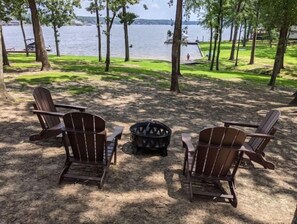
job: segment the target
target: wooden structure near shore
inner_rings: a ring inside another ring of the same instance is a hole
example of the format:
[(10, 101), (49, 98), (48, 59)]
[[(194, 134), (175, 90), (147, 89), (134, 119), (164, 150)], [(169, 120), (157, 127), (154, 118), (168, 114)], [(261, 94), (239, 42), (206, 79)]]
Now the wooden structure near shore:
[[(7, 53), (26, 53), (26, 50), (7, 50)], [(35, 53), (35, 51), (28, 51), (28, 53)]]

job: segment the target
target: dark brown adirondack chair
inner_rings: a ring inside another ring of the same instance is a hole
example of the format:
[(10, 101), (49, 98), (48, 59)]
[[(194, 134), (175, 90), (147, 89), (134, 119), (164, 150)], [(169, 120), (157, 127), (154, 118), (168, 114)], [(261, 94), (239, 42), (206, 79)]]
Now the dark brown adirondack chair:
[[(255, 162), (261, 165), (265, 168), (271, 169), (275, 169), (275, 165), (265, 159), (265, 153), (263, 152), (270, 140), (274, 138), (274, 135), (276, 131), (275, 125), (279, 119), (280, 115), (281, 115), (280, 111), (276, 110), (270, 110), (272, 111), (268, 112), (261, 122), (260, 124), (252, 124), (236, 122), (232, 122), (228, 121), (224, 122), (226, 127), (232, 126), (236, 126), (249, 127), (257, 128), (255, 132), (256, 133), (247, 134), (247, 136), (251, 137), (249, 141), (243, 145), (245, 148), (249, 150), (244, 153), (249, 157), (250, 160)], [(252, 153), (249, 151), (252, 151), (256, 153)]]
[[(234, 128), (220, 127), (214, 127), (202, 130), (199, 135), (199, 139), (196, 148), (192, 145), (190, 134), (182, 134), (182, 140), (185, 151), (185, 155), (183, 171), (187, 179), (188, 189), (190, 200), (191, 202), (194, 193), (200, 195), (225, 198), (229, 200), (235, 208), (237, 205), (237, 201), (235, 180), (235, 176), (243, 153), (240, 150), (245, 140), (246, 136), (244, 132)], [(196, 186), (203, 183), (206, 185), (213, 184), (218, 187), (222, 191), (221, 193), (211, 192), (205, 190), (201, 191), (201, 190), (194, 192)], [(227, 194), (222, 187), (220, 181), (228, 181), (231, 194)], [(234, 165), (233, 169), (230, 167)]]
[(61, 113), (57, 112), (57, 107), (70, 109), (74, 109), (78, 110), (82, 112), (85, 111), (86, 107), (58, 104), (54, 104), (50, 91), (42, 87), (36, 87), (33, 92), (33, 96), (35, 100), (33, 113), (36, 114), (39, 120), (42, 130), (39, 134), (35, 134), (30, 136), (30, 141), (39, 140), (57, 136), (62, 132), (61, 130), (64, 126), (63, 122), (61, 122), (59, 117), (61, 117), (66, 113)]
[[(102, 188), (106, 175), (107, 175), (112, 158), (114, 155), (114, 165), (116, 162), (116, 154), (118, 142), (122, 135), (123, 127), (116, 127), (111, 136), (106, 137), (105, 122), (101, 117), (86, 113), (74, 112), (72, 113), (68, 113), (63, 116), (65, 127), (63, 130), (63, 138), (66, 154), (66, 161), (62, 173), (61, 172), (59, 183), (61, 183), (64, 178), (79, 179), (99, 182), (98, 187)], [(68, 171), (70, 167), (73, 163), (78, 164), (95, 166), (98, 170), (97, 176), (88, 176), (73, 174), (69, 174)]]

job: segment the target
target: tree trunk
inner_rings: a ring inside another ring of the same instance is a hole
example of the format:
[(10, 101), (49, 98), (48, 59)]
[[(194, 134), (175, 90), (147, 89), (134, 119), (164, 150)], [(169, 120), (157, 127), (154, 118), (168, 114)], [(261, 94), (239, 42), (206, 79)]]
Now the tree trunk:
[(287, 48), (289, 37), (289, 32), (290, 32), (288, 28), (287, 30), (287, 34), (284, 47), (283, 52), (281, 59), (281, 64), (280, 69), (285, 69), (284, 64), (284, 57), (287, 50)]
[(286, 50), (288, 34), (289, 30), (288, 27), (285, 32), (286, 32), (286, 36), (285, 43), (282, 47), (283, 47), (282, 52), (282, 53), (280, 61), (280, 65), (278, 73), (280, 73), (281, 69), (282, 69), (286, 68), (284, 66), (284, 58)]
[(238, 19), (238, 14), (239, 14), (241, 10), (241, 6), (242, 0), (239, 0), (236, 7), (236, 15), (234, 19), (235, 24), (236, 22), (235, 26), (233, 37), (231, 50), (229, 60), (234, 60), (235, 48), (237, 39), (237, 35), (239, 27), (240, 26), (236, 23), (237, 17)]
[(172, 65), (171, 84), (170, 91), (173, 91), (179, 93), (180, 91), (178, 81), (178, 77), (180, 73), (179, 69), (180, 67), (180, 50), (181, 38), (182, 16), (182, 12), (183, 0), (177, 0), (176, 10), (175, 23), (173, 36), (172, 51)]
[(95, 9), (96, 15), (96, 24), (97, 28), (98, 44), (98, 58), (99, 62), (102, 62), (102, 58), (101, 45), (101, 35), (100, 20), (99, 12), (98, 7), (98, 0), (95, 0), (95, 4), (96, 10)]
[[(123, 24), (124, 28), (124, 32), (125, 48), (125, 61), (129, 61), (129, 46), (128, 31), (128, 26), (127, 21), (125, 18)], [(126, 18), (126, 7), (125, 4), (122, 8), (123, 17)]]
[(233, 20), (231, 26), (230, 35), (229, 42), (233, 41), (232, 40), (233, 32), (234, 25), (234, 22)]
[[(248, 27), (246, 37), (246, 42), (249, 42), (250, 39), (252, 26), (250, 22), (248, 25)], [(258, 12), (258, 9), (257, 10)]]
[[(30, 9), (31, 11), (32, 23), (34, 28), (35, 44), (37, 46), (41, 49), (39, 50), (41, 63), (42, 63), (41, 70), (50, 70), (51, 68), (48, 58), (47, 52), (45, 46), (42, 30), (40, 24), (38, 13), (36, 5), (35, 0), (28, 0)], [(36, 53), (38, 52), (36, 48)]]
[(235, 48), (237, 40), (237, 35), (239, 28), (239, 27), (236, 23), (235, 27), (233, 37), (231, 50), (229, 60), (234, 60)]
[(209, 47), (208, 60), (209, 62), (211, 59), (212, 51), (213, 37), (213, 24), (211, 24), (210, 31), (210, 43)]
[(258, 25), (259, 15), (259, 0), (258, 0), (257, 5), (256, 17), (256, 21), (253, 33), (253, 39), (251, 53), (250, 60), (249, 64), (254, 64), (255, 52), (256, 48), (257, 32)]
[(247, 27), (247, 21), (248, 20), (244, 19), (244, 29), (243, 42), (243, 47), (246, 47), (246, 41), (247, 43), (246, 39)]
[(253, 39), (251, 52), (249, 65), (250, 63), (251, 65), (254, 64), (255, 53), (256, 47), (257, 31), (257, 27), (254, 28)]
[[(109, 7), (106, 7), (108, 11), (107, 12), (106, 14), (107, 18), (106, 27), (107, 25), (107, 42), (106, 59), (106, 64), (105, 71), (107, 72), (109, 71), (110, 63), (110, 40), (111, 30), (115, 16), (116, 16), (116, 12), (113, 12), (113, 16), (110, 20), (109, 14), (110, 16), (109, 11)], [(107, 4), (109, 4), (109, 0), (106, 0)]]
[(214, 44), (214, 48), (213, 50), (211, 63), (210, 68), (211, 72), (213, 70), (215, 59), (216, 52), (218, 39), (218, 31), (219, 33), (218, 29), (218, 25), (215, 29), (215, 33)]
[(56, 54), (59, 58), (60, 54), (59, 43), (58, 35), (58, 31), (57, 27), (55, 23), (53, 23), (54, 36), (55, 40), (56, 52)]
[[(178, 40), (180, 40), (177, 51), (177, 71), (176, 69), (178, 76), (182, 76), (180, 70), (180, 65), (181, 57), (180, 59), (181, 54), (181, 50), (182, 38), (182, 31), (179, 36), (178, 35)], [(181, 29), (182, 30), (182, 26)]]
[[(33, 20), (33, 15), (31, 12), (31, 16), (33, 31), (34, 38), (35, 48), (35, 57), (36, 62), (41, 62), (41, 53), (39, 43), (37, 40), (38, 38), (38, 34), (37, 29), (34, 25)], [(36, 20), (35, 23), (37, 23)]]
[[(20, 21), (20, 24), (23, 38), (25, 47), (26, 54), (27, 58), (29, 55), (27, 43), (26, 36), (23, 24), (23, 20), (22, 19), (18, 20)], [(21, 12), (19, 16), (20, 16), (21, 19)]]
[[(13, 98), (8, 94), (5, 84), (4, 80), (3, 67), (3, 61), (2, 48), (2, 44), (0, 44), (0, 98), (4, 99), (5, 100), (13, 100)], [(0, 21), (0, 43), (2, 43), (2, 24), (1, 26), (2, 21)]]
[(269, 47), (272, 48), (272, 46), (273, 40), (271, 38), (269, 41)]
[(5, 66), (10, 66), (7, 53), (5, 45), (5, 43), (3, 35), (3, 30), (1, 33), (1, 42), (2, 48), (3, 64)]
[(238, 42), (236, 55), (236, 59), (235, 66), (238, 66), (238, 58), (240, 45), (241, 37), (242, 23), (240, 26), (238, 38)]
[(270, 81), (268, 85), (271, 86), (271, 90), (274, 90), (275, 86), (276, 78), (280, 71), (282, 61), (283, 53), (284, 55), (285, 44), (288, 28), (286, 25), (286, 23), (283, 23), (285, 24), (281, 27), (280, 31), (278, 44), (275, 58), (274, 65)]
[(220, 0), (219, 3), (220, 7), (219, 5), (219, 11), (218, 20), (219, 28), (218, 32), (219, 30), (218, 36), (219, 34), (218, 41), (218, 49), (216, 59), (216, 70), (219, 70), (219, 60), (220, 52), (220, 48), (222, 37), (223, 21), (223, 13), (222, 9), (223, 5), (222, 0)]
[(107, 72), (109, 71), (110, 61), (110, 22), (109, 5), (109, 0), (106, 0), (106, 19), (107, 17), (106, 22), (106, 58), (105, 65), (106, 63), (105, 71)]

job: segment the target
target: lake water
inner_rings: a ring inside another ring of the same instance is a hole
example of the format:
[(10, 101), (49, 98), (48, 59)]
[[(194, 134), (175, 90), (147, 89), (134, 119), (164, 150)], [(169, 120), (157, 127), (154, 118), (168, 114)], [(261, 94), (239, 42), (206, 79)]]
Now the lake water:
[[(169, 30), (173, 31), (173, 26), (159, 25), (131, 25), (129, 28), (129, 40), (132, 47), (130, 50), (130, 58), (145, 58), (171, 60), (171, 44), (167, 45), (163, 43), (167, 37), (167, 31)], [(86, 55), (97, 56), (97, 31), (96, 26), (65, 26), (60, 29), (60, 50), (62, 55)], [(111, 35), (111, 56), (123, 58), (124, 56), (124, 33), (122, 25), (113, 25)], [(7, 48), (15, 48), (15, 50), (20, 50), (24, 48), (20, 26), (4, 26), (3, 28), (4, 36)], [(188, 41), (194, 41), (197, 39), (200, 41), (207, 41), (209, 38), (209, 31), (197, 26), (192, 25), (188, 27)], [(182, 61), (186, 60), (186, 56), (189, 52), (191, 60), (199, 58), (200, 54), (196, 45), (189, 45), (181, 47), (181, 57)], [(53, 54), (55, 53), (55, 48), (53, 30), (49, 27), (43, 27), (43, 31), (46, 44), (52, 46)], [(32, 26), (26, 24), (25, 29), (27, 38), (33, 38)], [(105, 57), (106, 42), (104, 33), (102, 36), (102, 56)], [(223, 39), (226, 40), (229, 36), (229, 30), (225, 30), (223, 34)]]

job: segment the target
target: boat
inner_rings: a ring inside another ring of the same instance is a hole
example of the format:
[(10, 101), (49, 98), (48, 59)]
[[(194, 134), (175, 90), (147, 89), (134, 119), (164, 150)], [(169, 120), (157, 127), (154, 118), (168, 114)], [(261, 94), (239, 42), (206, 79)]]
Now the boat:
[[(35, 40), (31, 38), (26, 40), (31, 41), (32, 41), (32, 42), (27, 45), (28, 50), (31, 51), (35, 51), (35, 42), (33, 41), (31, 40)], [(46, 48), (46, 51), (51, 52), (52, 50), (52, 48), (49, 44)]]
[[(198, 40), (192, 41), (190, 41), (186, 38), (188, 38), (188, 36), (184, 37), (186, 36), (182, 36), (182, 45), (195, 45), (199, 44), (199, 41)], [(173, 43), (173, 39), (171, 38), (169, 39), (168, 39), (163, 43), (166, 44), (171, 44)]]
[[(186, 45), (188, 41), (188, 39), (187, 41), (188, 35), (184, 33), (182, 33), (182, 44)], [(166, 44), (172, 44), (173, 42), (173, 38), (169, 38), (163, 43)]]

